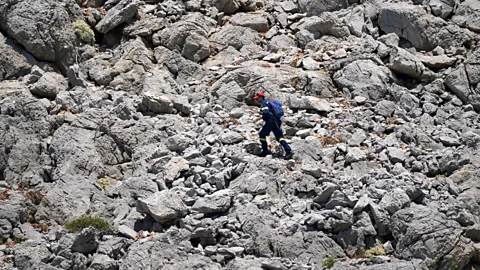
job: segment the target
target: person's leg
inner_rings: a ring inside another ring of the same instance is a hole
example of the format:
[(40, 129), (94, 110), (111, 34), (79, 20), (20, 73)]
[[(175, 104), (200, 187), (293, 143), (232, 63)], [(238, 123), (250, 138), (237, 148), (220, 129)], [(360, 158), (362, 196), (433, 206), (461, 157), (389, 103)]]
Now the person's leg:
[(262, 148), (262, 154), (266, 154), (270, 151), (268, 151), (268, 146), (266, 137), (269, 135), (272, 130), (273, 126), (271, 124), (267, 123), (265, 123), (265, 124), (262, 128), (259, 133), (260, 140)]
[(287, 142), (286, 142), (282, 131), (280, 127), (281, 126), (281, 122), (279, 125), (275, 125), (273, 132), (277, 140), (281, 144), (284, 149), (286, 153), (286, 155), (289, 155), (292, 151), (290, 147)]

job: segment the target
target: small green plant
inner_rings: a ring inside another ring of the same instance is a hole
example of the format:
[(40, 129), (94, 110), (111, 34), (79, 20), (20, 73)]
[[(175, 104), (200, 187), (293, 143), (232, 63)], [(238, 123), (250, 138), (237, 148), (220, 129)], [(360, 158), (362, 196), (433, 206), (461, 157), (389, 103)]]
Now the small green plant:
[(105, 230), (109, 228), (110, 228), (110, 224), (105, 220), (101, 218), (97, 217), (86, 216), (82, 216), (74, 219), (68, 222), (64, 225), (65, 228), (71, 232), (76, 232), (80, 231), (85, 228), (90, 227), (94, 227), (100, 230)]
[(454, 261), (453, 261), (450, 267), (450, 270), (454, 270), (458, 269), (458, 266), (456, 262)]
[(368, 258), (372, 258), (374, 256), (384, 256), (385, 254), (385, 252), (383, 248), (379, 246), (376, 246), (371, 248), (365, 252), (365, 256)]
[(75, 32), (79, 39), (82, 43), (91, 44), (95, 43), (95, 36), (94, 32), (91, 28), (85, 21), (81, 20), (78, 20), (72, 23), (74, 28), (75, 28)]
[(335, 264), (336, 260), (334, 256), (330, 256), (328, 257), (323, 261), (321, 266), (324, 267), (328, 268), (329, 269)]
[(17, 243), (21, 243), (27, 240), (27, 238), (21, 237), (12, 236), (12, 238), (11, 238), (13, 242)]
[(97, 180), (97, 184), (104, 189), (110, 186), (111, 186), (111, 181), (107, 178), (101, 178)]

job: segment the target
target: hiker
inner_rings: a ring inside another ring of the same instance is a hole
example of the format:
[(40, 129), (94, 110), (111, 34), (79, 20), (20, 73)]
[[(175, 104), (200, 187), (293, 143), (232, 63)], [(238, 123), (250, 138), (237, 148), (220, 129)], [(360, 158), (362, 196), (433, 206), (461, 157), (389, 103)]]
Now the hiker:
[(266, 137), (273, 131), (276, 138), (285, 150), (285, 159), (291, 159), (293, 155), (293, 152), (283, 136), (283, 133), (281, 129), (281, 125), (282, 123), (280, 118), (283, 114), (279, 103), (275, 101), (266, 100), (263, 92), (259, 92), (254, 96), (254, 100), (261, 104), (261, 108), (260, 111), (262, 115), (262, 119), (266, 122), (259, 133), (260, 140), (262, 148), (261, 157), (264, 157), (271, 153), (268, 149), (267, 141)]

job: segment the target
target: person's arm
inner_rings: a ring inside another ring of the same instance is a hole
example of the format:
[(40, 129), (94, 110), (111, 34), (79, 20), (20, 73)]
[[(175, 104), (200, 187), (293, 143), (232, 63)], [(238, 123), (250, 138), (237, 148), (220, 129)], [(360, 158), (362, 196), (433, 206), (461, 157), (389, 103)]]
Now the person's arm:
[(267, 120), (268, 120), (271, 115), (270, 106), (269, 102), (264, 100), (261, 105), (261, 109), (260, 110), (262, 114), (262, 119), (266, 121)]

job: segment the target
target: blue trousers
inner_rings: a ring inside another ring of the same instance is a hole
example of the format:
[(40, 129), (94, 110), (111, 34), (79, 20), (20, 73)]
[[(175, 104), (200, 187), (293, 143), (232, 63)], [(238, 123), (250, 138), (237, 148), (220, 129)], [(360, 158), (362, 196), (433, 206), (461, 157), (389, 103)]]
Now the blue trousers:
[(290, 153), (291, 149), (287, 142), (285, 141), (281, 127), (282, 122), (281, 121), (275, 122), (275, 120), (269, 120), (271, 121), (266, 121), (265, 125), (262, 128), (259, 133), (260, 140), (262, 147), (262, 151), (264, 152), (268, 152), (268, 147), (266, 137), (273, 131), (274, 134), (277, 140), (281, 144), (284, 149), (286, 153)]

